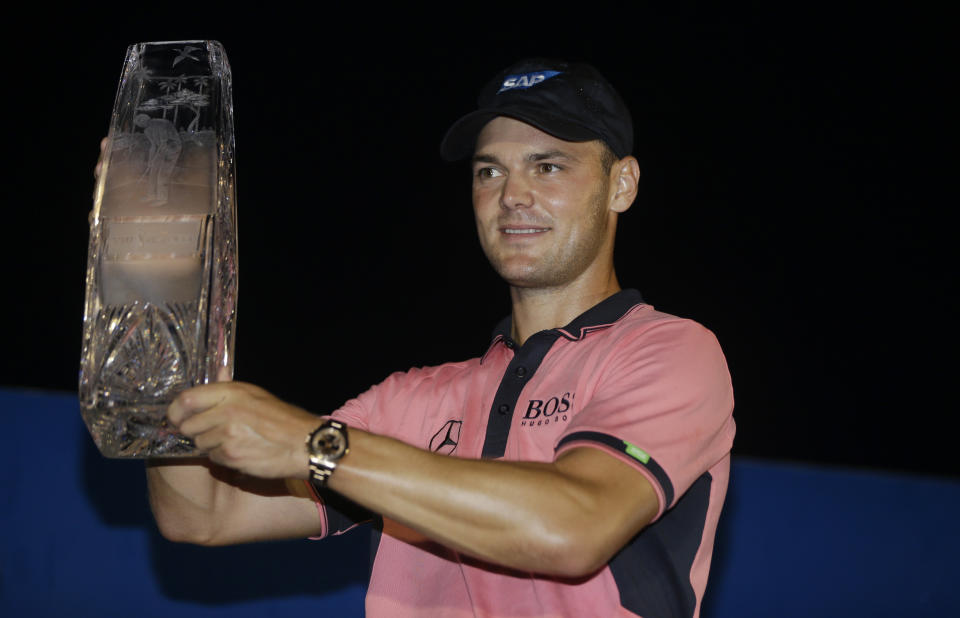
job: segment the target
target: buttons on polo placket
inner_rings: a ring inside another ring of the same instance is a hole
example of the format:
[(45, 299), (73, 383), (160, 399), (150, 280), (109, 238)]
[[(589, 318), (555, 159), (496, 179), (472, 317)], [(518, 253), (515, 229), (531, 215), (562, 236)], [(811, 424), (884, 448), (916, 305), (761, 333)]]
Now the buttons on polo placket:
[(550, 330), (537, 333), (521, 346), (506, 336), (502, 342), (516, 354), (506, 368), (494, 399), (488, 418), (487, 429), (482, 452), (484, 458), (503, 457), (520, 394), (534, 376), (541, 362), (559, 335), (558, 331)]

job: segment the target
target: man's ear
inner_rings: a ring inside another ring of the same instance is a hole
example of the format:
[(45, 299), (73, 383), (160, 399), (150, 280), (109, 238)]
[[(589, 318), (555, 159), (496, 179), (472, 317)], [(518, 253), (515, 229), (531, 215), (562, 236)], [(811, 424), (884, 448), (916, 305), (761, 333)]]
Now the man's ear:
[(640, 173), (638, 161), (632, 156), (627, 156), (615, 163), (611, 170), (611, 180), (615, 189), (610, 208), (613, 212), (622, 213), (629, 209), (637, 196)]

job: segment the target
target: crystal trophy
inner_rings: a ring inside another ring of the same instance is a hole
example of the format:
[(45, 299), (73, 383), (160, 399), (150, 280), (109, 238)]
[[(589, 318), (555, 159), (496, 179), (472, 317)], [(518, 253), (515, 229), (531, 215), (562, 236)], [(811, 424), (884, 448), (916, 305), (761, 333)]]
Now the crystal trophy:
[(231, 74), (223, 47), (216, 41), (142, 42), (128, 48), (104, 149), (91, 212), (79, 393), (82, 417), (100, 451), (107, 457), (142, 458), (197, 455), (195, 444), (166, 424), (165, 411), (177, 393), (191, 386), (232, 377), (237, 280), (236, 206)]

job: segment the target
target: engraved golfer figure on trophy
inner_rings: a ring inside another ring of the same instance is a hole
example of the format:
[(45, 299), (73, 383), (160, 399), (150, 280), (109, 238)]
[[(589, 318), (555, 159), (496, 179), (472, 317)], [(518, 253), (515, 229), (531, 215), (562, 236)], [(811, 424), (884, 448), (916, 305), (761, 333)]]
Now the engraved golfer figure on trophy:
[(150, 457), (194, 454), (193, 443), (167, 426), (164, 415), (168, 405), (180, 390), (232, 374), (236, 284), (236, 239), (231, 74), (221, 45), (211, 41), (136, 44), (128, 49), (91, 211), (80, 391), (82, 415), (102, 454), (113, 457)]
[(167, 203), (170, 178), (182, 150), (182, 142), (174, 124), (170, 121), (162, 118), (155, 119), (145, 114), (138, 114), (134, 121), (135, 125), (142, 128), (144, 134), (150, 142), (150, 151), (145, 169), (142, 177), (148, 181), (148, 191), (145, 200), (152, 202), (159, 206)]

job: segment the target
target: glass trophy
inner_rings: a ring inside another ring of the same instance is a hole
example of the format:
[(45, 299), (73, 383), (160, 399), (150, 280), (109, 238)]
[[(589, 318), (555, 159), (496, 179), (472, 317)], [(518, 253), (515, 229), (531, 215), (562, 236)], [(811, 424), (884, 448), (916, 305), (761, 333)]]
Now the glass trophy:
[(82, 416), (99, 449), (106, 457), (145, 458), (195, 455), (198, 451), (191, 440), (177, 433), (165, 420), (166, 409), (179, 392), (191, 386), (232, 377), (237, 283), (237, 254), (234, 143), (230, 70), (223, 47), (216, 41), (143, 42), (128, 47), (97, 180), (91, 214), (79, 394)]

